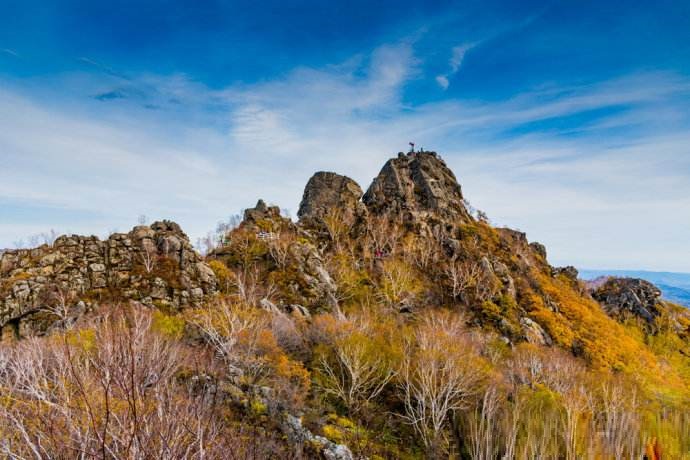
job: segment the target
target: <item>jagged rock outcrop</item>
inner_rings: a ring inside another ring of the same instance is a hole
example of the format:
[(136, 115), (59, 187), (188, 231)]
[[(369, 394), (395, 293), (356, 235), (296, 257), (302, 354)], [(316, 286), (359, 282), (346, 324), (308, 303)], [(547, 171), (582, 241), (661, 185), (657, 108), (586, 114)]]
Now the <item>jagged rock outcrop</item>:
[(543, 328), (543, 327), (528, 317), (524, 317), (520, 319), (520, 324), (522, 328), (526, 341), (533, 344), (550, 346), (554, 343), (549, 335)]
[(612, 277), (591, 292), (592, 297), (599, 302), (608, 314), (619, 319), (623, 319), (631, 315), (642, 319), (652, 324), (654, 320), (661, 312), (659, 303), (661, 298), (661, 291), (652, 284), (642, 279)]
[(335, 295), (337, 287), (327, 269), (322, 256), (313, 244), (297, 241), (289, 247), (290, 257), (290, 265), (294, 270), (294, 274), (295, 278), (291, 284), (291, 288), (301, 302), (313, 307), (323, 306), (330, 308), (336, 305)]
[(416, 223), (429, 219), (448, 223), (458, 223), (472, 219), (465, 205), (460, 185), (452, 172), (435, 152), (414, 152), (406, 154), (400, 154), (386, 163), (363, 197), (363, 201), (369, 210), (377, 215), (387, 213), (401, 216), (405, 222)]
[(280, 214), (280, 208), (277, 206), (269, 206), (261, 199), (259, 199), (255, 207), (245, 209), (243, 221), (244, 225), (253, 225), (261, 227), (261, 223), (265, 223), (267, 221), (271, 221), (276, 220), (280, 222), (284, 220)]
[(516, 290), (514, 280), (510, 273), (510, 269), (503, 263), (497, 260), (492, 266), (492, 271), (499, 281), (502, 287), (502, 292), (512, 298), (516, 297)]
[(578, 271), (575, 267), (571, 266), (564, 267), (556, 267), (552, 268), (552, 274), (554, 277), (558, 276), (562, 276), (568, 279), (572, 283), (577, 283), (579, 275)]
[(305, 443), (309, 443), (318, 448), (323, 456), (327, 460), (353, 460), (354, 457), (349, 448), (343, 444), (337, 444), (322, 436), (315, 435), (302, 425), (301, 419), (292, 415), (288, 414), (285, 417), (284, 430), (292, 442), (301, 444)]
[(547, 251), (546, 247), (542, 244), (538, 242), (531, 242), (530, 246), (534, 252), (538, 255), (545, 261), (547, 260)]
[(71, 310), (77, 308), (81, 310), (92, 308), (100, 302), (133, 300), (170, 309), (198, 304), (216, 290), (216, 276), (194, 250), (188, 238), (175, 222), (164, 221), (148, 226), (138, 226), (128, 233), (116, 233), (104, 241), (94, 236), (65, 235), (58, 238), (52, 246), (45, 245), (33, 249), (6, 251), (0, 259), (0, 328), (6, 329), (3, 334), (32, 335), (43, 332), (58, 319), (49, 312), (58, 306)]
[(305, 188), (298, 212), (301, 224), (308, 227), (321, 224), (323, 218), (330, 214), (338, 213), (343, 222), (352, 223), (365, 215), (366, 209), (361, 201), (362, 189), (356, 182), (348, 177), (331, 172), (318, 172), (310, 178)]
[(232, 269), (247, 268), (246, 254), (249, 246), (254, 246), (254, 257), (249, 263), (267, 270), (268, 278), (260, 281), (264, 284), (276, 287), (280, 293), (280, 308), (287, 310), (295, 309), (290, 305), (297, 305), (300, 312), (324, 307), (329, 308), (335, 305), (336, 285), (326, 268), (322, 254), (312, 240), (312, 236), (288, 219), (281, 216), (278, 207), (266, 205), (263, 200), (259, 200), (256, 207), (245, 210), (244, 219), (239, 227), (240, 236), (235, 232), (235, 238), (229, 238), (228, 243), (212, 252), (209, 257), (223, 262)]

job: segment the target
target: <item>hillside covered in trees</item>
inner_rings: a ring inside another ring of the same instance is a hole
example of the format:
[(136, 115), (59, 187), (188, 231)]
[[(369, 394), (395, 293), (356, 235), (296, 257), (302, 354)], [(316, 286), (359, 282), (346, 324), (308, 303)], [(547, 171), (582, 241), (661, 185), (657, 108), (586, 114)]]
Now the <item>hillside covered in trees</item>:
[(574, 267), (551, 267), (544, 246), (509, 228), (496, 228), (468, 204), (453, 173), (435, 152), (410, 152), (389, 160), (365, 192), (352, 179), (330, 172), (317, 172), (307, 183), (296, 223), (262, 201), (244, 213), (241, 223), (223, 229), (202, 258), (176, 223), (164, 221), (101, 241), (95, 237), (61, 236), (53, 243), (30, 249), (6, 251), (0, 258), (0, 453), (9, 458), (189, 458), (462, 459), (690, 459), (690, 315), (686, 309), (662, 299), (656, 287), (640, 280), (611, 278), (592, 286), (581, 282)]

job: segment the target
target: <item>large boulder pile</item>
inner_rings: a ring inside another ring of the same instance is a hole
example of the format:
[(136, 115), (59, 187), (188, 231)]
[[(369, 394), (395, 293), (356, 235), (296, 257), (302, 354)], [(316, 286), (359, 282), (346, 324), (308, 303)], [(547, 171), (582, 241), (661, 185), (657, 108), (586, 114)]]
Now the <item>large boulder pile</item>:
[(82, 312), (103, 302), (135, 300), (148, 305), (174, 310), (190, 305), (196, 305), (216, 290), (216, 278), (213, 272), (202, 260), (178, 225), (168, 220), (147, 226), (138, 226), (128, 233), (114, 233), (105, 242), (94, 236), (62, 235), (51, 246), (47, 245), (32, 249), (12, 250), (4, 252), (0, 259), (0, 327), (5, 335), (29, 336), (42, 333), (63, 315)]
[(592, 297), (599, 302), (608, 314), (619, 319), (624, 319), (631, 316), (639, 318), (651, 324), (661, 312), (660, 306), (661, 292), (656, 286), (642, 279), (610, 277), (591, 291)]

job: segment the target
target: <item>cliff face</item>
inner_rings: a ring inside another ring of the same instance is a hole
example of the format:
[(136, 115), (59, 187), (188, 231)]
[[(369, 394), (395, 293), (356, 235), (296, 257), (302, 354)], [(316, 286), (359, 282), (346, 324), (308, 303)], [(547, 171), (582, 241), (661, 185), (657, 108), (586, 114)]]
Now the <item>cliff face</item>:
[(58, 314), (77, 315), (105, 301), (136, 300), (148, 305), (174, 310), (187, 306), (200, 304), (204, 298), (216, 291), (216, 279), (214, 273), (202, 260), (178, 225), (164, 220), (149, 226), (138, 226), (128, 233), (115, 233), (103, 242), (94, 236), (60, 236), (52, 246), (45, 245), (34, 249), (6, 251), (0, 259), (0, 327), (5, 335), (27, 336), (42, 333), (58, 319)]

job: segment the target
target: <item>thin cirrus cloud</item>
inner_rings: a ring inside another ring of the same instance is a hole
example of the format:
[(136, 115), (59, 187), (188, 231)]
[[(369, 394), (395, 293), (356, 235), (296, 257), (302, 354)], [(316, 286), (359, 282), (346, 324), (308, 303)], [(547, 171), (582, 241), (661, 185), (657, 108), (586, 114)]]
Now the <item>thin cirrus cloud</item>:
[[(3, 166), (0, 170), (0, 205), (6, 203), (0, 226), (0, 247), (47, 228), (102, 235), (113, 229), (128, 230), (140, 214), (177, 220), (194, 239), (214, 227), (216, 221), (255, 203), (260, 197), (295, 211), (308, 177), (316, 170), (331, 170), (349, 175), (366, 187), (385, 161), (411, 141), (440, 152), (459, 177), (468, 198), (500, 224), (516, 227), (548, 245), (552, 262), (592, 267), (690, 270), (683, 255), (690, 216), (690, 162), (687, 103), (690, 98), (690, 80), (670, 72), (628, 75), (593, 84), (542, 87), (499, 101), (450, 99), (413, 105), (404, 102), (407, 84), (424, 78), (423, 61), (410, 42), (383, 46), (338, 65), (298, 68), (275, 80), (212, 89), (183, 75), (143, 75), (120, 77), (118, 72), (74, 74), (55, 82), (68, 97), (60, 102), (15, 83), (0, 90), (0, 144)], [(465, 49), (453, 52), (448, 75), (461, 69)], [(128, 98), (92, 98), (116, 90), (126, 92)], [(162, 110), (148, 111), (146, 105), (156, 105)]]
[(452, 48), (451, 52), (451, 56), (448, 62), (448, 67), (449, 69), (447, 73), (436, 75), (436, 81), (441, 88), (446, 91), (450, 85), (450, 78), (456, 74), (460, 69), (468, 51), (475, 47), (477, 43), (469, 43), (458, 45)]

